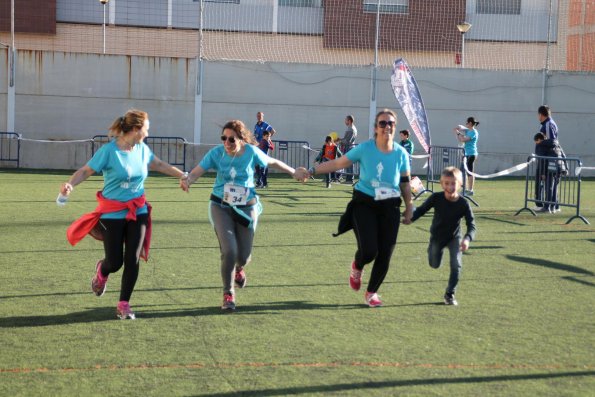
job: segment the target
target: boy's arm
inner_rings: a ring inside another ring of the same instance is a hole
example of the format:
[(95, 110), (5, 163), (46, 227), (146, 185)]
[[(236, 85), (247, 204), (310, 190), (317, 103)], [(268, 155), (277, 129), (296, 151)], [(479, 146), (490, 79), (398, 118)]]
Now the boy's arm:
[(433, 193), (431, 196), (427, 198), (423, 204), (415, 209), (411, 220), (413, 222), (420, 218), (422, 216), (426, 214), (429, 210), (433, 208), (434, 204), (434, 199), (435, 195)]
[(466, 225), (467, 227), (467, 231), (464, 237), (464, 239), (468, 239), (469, 241), (473, 241), (475, 237), (476, 231), (476, 227), (474, 219), (474, 215), (472, 210), (469, 204), (466, 202), (467, 206), (465, 214)]

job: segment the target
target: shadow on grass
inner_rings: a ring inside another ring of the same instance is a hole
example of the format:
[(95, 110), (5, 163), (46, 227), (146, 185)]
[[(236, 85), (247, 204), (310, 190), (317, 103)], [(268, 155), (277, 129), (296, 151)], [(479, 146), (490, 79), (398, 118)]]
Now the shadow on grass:
[(363, 393), (367, 390), (374, 390), (386, 388), (394, 388), (418, 386), (446, 385), (451, 384), (478, 384), (492, 382), (501, 382), (543, 380), (566, 378), (590, 377), (595, 375), (595, 371), (575, 371), (573, 372), (547, 373), (512, 375), (490, 376), (462, 377), (458, 378), (430, 378), (387, 381), (378, 381), (311, 386), (293, 387), (274, 389), (264, 389), (240, 392), (240, 391), (225, 393), (201, 394), (203, 396), (217, 397), (238, 396), (279, 396), (318, 393), (332, 393), (353, 391), (357, 391)]
[[(349, 310), (353, 309), (364, 310), (371, 310), (364, 304), (326, 304), (303, 301), (287, 301), (283, 302), (270, 302), (266, 304), (248, 305), (239, 305), (235, 312), (222, 311), (219, 306), (214, 306), (174, 310), (135, 310), (138, 322), (147, 319), (172, 318), (181, 317), (200, 317), (229, 314), (233, 315), (256, 314), (268, 315), (297, 310)], [(34, 327), (73, 324), (109, 321), (116, 319), (114, 306), (90, 309), (83, 311), (57, 315), (41, 315), (0, 318), (0, 328)], [(431, 305), (444, 305), (437, 302), (420, 303), (397, 305), (385, 305), (385, 307), (395, 307)], [(141, 305), (136, 308), (145, 307)]]
[(486, 216), (482, 216), (480, 215), (476, 217), (478, 218), (505, 223), (514, 225), (519, 226), (527, 226), (527, 224), (525, 223), (521, 223), (504, 219), (497, 218)]
[(547, 260), (513, 255), (506, 255), (507, 258), (511, 260), (523, 263), (540, 266), (552, 269), (560, 270), (582, 275), (595, 276), (595, 273), (585, 269), (576, 266), (565, 264), (560, 263)]

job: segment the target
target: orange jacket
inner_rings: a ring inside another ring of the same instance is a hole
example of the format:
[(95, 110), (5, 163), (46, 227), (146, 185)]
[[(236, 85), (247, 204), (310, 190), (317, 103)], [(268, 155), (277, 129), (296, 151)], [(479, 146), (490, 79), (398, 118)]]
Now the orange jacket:
[(67, 238), (70, 244), (74, 246), (88, 234), (98, 240), (103, 241), (103, 235), (98, 226), (98, 223), (102, 214), (124, 210), (128, 210), (125, 220), (136, 221), (136, 210), (142, 207), (146, 204), (148, 208), (148, 223), (142, 250), (140, 256), (146, 261), (148, 260), (152, 230), (151, 215), (152, 206), (146, 200), (144, 195), (138, 198), (124, 202), (104, 198), (101, 191), (98, 191), (96, 195), (98, 205), (93, 212), (85, 214), (71, 224), (67, 230)]

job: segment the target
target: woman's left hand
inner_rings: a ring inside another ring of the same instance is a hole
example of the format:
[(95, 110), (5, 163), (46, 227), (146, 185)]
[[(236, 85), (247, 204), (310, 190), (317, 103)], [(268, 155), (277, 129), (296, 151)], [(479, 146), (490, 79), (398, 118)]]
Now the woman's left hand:
[(295, 171), (293, 175), (293, 177), (297, 180), (301, 182), (304, 182), (308, 180), (310, 175), (307, 169), (303, 167), (298, 167)]

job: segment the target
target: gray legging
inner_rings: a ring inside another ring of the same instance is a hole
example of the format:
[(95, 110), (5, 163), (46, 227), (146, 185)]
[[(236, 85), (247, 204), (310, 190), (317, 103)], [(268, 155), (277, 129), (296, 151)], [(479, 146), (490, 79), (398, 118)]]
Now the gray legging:
[[(238, 223), (232, 218), (233, 208), (226, 205), (214, 203), (211, 200), (209, 208), (209, 215), (219, 241), (221, 256), (221, 273), (224, 293), (234, 293), (233, 280), (236, 266), (238, 269), (245, 266), (250, 262), (254, 233), (254, 228), (244, 226)], [(245, 213), (253, 219), (253, 224), (256, 225), (257, 219), (257, 210), (255, 205), (239, 209)]]

